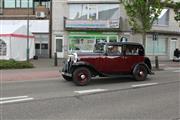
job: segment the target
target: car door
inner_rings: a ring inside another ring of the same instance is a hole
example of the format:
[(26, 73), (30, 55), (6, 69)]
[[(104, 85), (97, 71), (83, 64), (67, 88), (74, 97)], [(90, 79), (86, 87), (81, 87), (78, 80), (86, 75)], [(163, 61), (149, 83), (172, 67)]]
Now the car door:
[(135, 65), (139, 63), (144, 61), (144, 51), (143, 47), (136, 45), (124, 45), (123, 50), (124, 48), (125, 53), (124, 51), (124, 59), (125, 63), (123, 64), (125, 64), (124, 71), (128, 73), (131, 72), (131, 71)]
[(116, 50), (111, 52), (108, 52), (107, 50), (107, 54), (103, 57), (102, 62), (104, 63), (102, 67), (102, 72), (108, 74), (116, 74), (120, 73), (124, 71), (124, 66), (125, 68), (124, 63), (124, 57), (122, 53), (122, 45), (117, 45), (115, 46), (109, 46), (107, 47), (112, 47), (116, 48)]

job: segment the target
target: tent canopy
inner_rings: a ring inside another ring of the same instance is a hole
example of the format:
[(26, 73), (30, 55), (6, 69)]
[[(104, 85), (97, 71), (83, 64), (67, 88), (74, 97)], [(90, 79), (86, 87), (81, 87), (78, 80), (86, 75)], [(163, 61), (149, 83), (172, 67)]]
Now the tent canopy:
[[(9, 59), (13, 59), (19, 61), (25, 61), (27, 58), (27, 45), (29, 45), (29, 57), (30, 59), (34, 57), (35, 53), (34, 37), (32, 33), (27, 34), (27, 27), (24, 25), (7, 25), (0, 24), (1, 25), (0, 28), (0, 59), (4, 59), (8, 60)], [(29, 39), (29, 43), (28, 41)]]

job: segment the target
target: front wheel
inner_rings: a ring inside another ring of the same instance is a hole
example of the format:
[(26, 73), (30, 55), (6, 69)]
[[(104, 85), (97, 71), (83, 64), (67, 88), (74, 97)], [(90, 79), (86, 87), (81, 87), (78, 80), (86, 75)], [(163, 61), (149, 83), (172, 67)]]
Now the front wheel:
[(73, 73), (73, 80), (77, 86), (78, 85), (83, 86), (88, 84), (90, 82), (91, 78), (91, 73), (89, 69), (85, 67), (81, 67), (76, 69), (75, 69)]
[(134, 76), (135, 80), (140, 81), (142, 81), (146, 79), (147, 77), (147, 73), (148, 75), (146, 67), (142, 66), (144, 65), (140, 65), (134, 68), (136, 69), (133, 71), (133, 78)]

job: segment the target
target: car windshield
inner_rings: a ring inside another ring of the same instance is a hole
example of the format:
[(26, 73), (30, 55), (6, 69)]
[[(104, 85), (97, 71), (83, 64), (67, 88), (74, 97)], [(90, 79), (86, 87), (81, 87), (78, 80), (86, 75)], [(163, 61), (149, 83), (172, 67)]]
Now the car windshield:
[(103, 53), (105, 50), (105, 44), (101, 43), (97, 44), (95, 44), (94, 49), (94, 51), (92, 52), (99, 53)]

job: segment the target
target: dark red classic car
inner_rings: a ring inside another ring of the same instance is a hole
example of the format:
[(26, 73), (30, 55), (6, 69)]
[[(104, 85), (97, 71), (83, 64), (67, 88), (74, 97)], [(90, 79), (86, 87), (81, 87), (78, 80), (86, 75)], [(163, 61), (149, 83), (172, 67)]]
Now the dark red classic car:
[(80, 52), (74, 53), (68, 57), (67, 61), (66, 61), (62, 70), (62, 75), (64, 79), (68, 81), (72, 81), (72, 80), (78, 85), (82, 85), (80, 86), (86, 85), (90, 82), (92, 77), (98, 76), (102, 77), (109, 76), (129, 75), (133, 75), (134, 79), (140, 81), (144, 80), (146, 79), (148, 74), (153, 74), (151, 71), (151, 63), (149, 58), (144, 56), (144, 49), (142, 45), (137, 43), (123, 42), (117, 42), (115, 43), (99, 43), (95, 45), (94, 50), (93, 52), (88, 52), (90, 53)]

